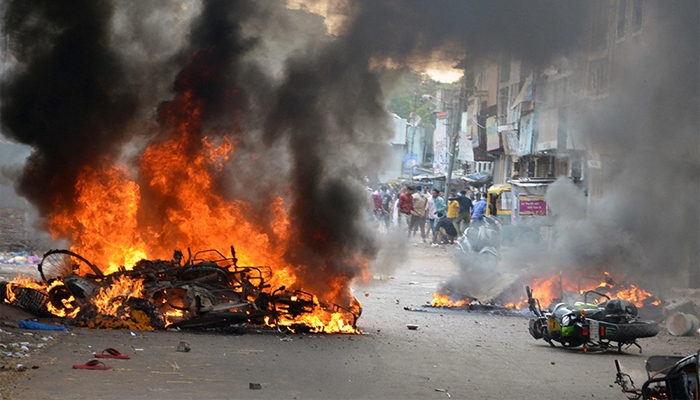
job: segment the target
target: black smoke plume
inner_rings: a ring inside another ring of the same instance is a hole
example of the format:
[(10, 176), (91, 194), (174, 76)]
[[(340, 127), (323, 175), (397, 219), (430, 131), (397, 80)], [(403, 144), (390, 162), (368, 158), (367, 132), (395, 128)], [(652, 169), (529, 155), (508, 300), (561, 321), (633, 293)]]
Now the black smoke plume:
[(4, 33), (10, 37), (14, 46), (10, 52), (22, 64), (13, 71), (6, 71), (2, 84), (2, 104), (0, 111), (4, 134), (17, 142), (32, 146), (34, 150), (27, 162), (21, 179), (17, 184), (19, 193), (28, 198), (39, 210), (42, 215), (47, 215), (55, 208), (71, 209), (74, 205), (74, 189), (79, 173), (83, 167), (102, 162), (105, 156), (115, 155), (128, 137), (125, 127), (138, 108), (136, 97), (125, 84), (121, 62), (109, 46), (112, 7), (109, 1), (103, 0), (76, 1), (68, 3), (45, 0), (27, 1), (11, 1), (7, 6)]

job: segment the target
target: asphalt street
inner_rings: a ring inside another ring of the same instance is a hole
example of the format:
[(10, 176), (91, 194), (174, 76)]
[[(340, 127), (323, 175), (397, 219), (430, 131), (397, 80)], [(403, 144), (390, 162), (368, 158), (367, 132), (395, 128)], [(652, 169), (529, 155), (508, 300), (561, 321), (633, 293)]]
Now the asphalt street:
[[(0, 372), (3, 398), (24, 399), (432, 399), (456, 398), (471, 399), (553, 399), (570, 398), (625, 399), (618, 386), (613, 385), (615, 374), (614, 360), (618, 359), (639, 385), (644, 381), (644, 360), (652, 354), (688, 354), (700, 348), (698, 337), (672, 337), (664, 330), (655, 338), (641, 339), (644, 355), (633, 347), (620, 355), (616, 351), (584, 353), (579, 349), (552, 348), (542, 341), (535, 341), (527, 332), (528, 318), (439, 309), (428, 312), (407, 311), (403, 308), (426, 305), (441, 282), (456, 274), (451, 247), (433, 247), (415, 241), (406, 247), (407, 259), (394, 270), (375, 274), (370, 282), (355, 284), (354, 291), (365, 307), (358, 324), (364, 333), (360, 335), (283, 334), (276, 331), (250, 329), (231, 333), (159, 331), (145, 332), (74, 329), (70, 333), (56, 332), (42, 349), (34, 350), (22, 361), (29, 369), (22, 372)], [(131, 360), (106, 360), (112, 371), (75, 370), (70, 366), (91, 360), (91, 354), (110, 347), (132, 356)], [(7, 314), (0, 338), (5, 344), (17, 339), (24, 331), (9, 327)], [(191, 352), (176, 352), (181, 340), (190, 343)], [(418, 324), (418, 330), (407, 330), (407, 324)], [(260, 389), (252, 389), (251, 384), (260, 384)]]

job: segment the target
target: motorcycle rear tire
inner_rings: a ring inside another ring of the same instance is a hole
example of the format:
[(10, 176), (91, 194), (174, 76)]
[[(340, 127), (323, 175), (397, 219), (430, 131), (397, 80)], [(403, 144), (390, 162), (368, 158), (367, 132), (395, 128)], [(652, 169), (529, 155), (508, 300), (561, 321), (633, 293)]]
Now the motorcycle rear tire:
[(658, 323), (651, 321), (637, 321), (625, 324), (616, 324), (617, 331), (614, 337), (607, 337), (609, 340), (621, 342), (632, 342), (640, 338), (653, 337), (657, 335), (660, 329)]

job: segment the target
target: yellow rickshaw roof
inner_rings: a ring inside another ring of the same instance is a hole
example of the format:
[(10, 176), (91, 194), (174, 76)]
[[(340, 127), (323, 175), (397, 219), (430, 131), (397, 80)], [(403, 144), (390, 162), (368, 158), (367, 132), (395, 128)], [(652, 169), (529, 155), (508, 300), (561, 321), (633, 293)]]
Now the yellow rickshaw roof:
[(488, 189), (488, 193), (495, 193), (499, 194), (504, 191), (511, 191), (511, 185), (507, 184), (495, 184), (497, 185), (493, 185)]

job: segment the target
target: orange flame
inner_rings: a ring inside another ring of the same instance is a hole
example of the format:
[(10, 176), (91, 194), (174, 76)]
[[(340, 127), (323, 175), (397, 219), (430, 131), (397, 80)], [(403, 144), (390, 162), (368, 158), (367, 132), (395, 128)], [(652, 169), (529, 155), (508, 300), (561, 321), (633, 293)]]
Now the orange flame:
[[(227, 199), (223, 194), (221, 173), (234, 154), (236, 146), (226, 137), (202, 137), (202, 103), (191, 88), (196, 86), (197, 80), (218, 73), (217, 67), (208, 65), (203, 59), (210, 50), (196, 53), (187, 71), (176, 84), (178, 93), (175, 99), (162, 105), (159, 111), (160, 139), (146, 148), (137, 163), (138, 171), (134, 172), (110, 159), (99, 160), (101, 167), (88, 167), (81, 171), (75, 189), (75, 208), (71, 209), (56, 208), (49, 218), (49, 230), (55, 238), (67, 238), (72, 242), (71, 250), (85, 257), (108, 274), (123, 268), (130, 269), (141, 259), (170, 259), (173, 249), (227, 249), (233, 243), (240, 265), (266, 265), (273, 268), (273, 276), (268, 282), (274, 287), (323, 289), (318, 295), (325, 301), (347, 305), (353, 297), (349, 289), (353, 276), (334, 276), (319, 286), (315, 274), (303, 265), (291, 265), (284, 259), (290, 249), (298, 249), (297, 234), (288, 217), (287, 206), (281, 197), (261, 198), (260, 202), (268, 208), (263, 220), (248, 202)], [(307, 324), (317, 331), (346, 332), (348, 322), (337, 315), (325, 315), (325, 310), (294, 321)], [(119, 282), (116, 289), (100, 294), (102, 303), (108, 303), (110, 297), (128, 292), (135, 296), (141, 289), (135, 281)], [(368, 260), (358, 257), (345, 261), (365, 272)], [(105, 312), (110, 313), (110, 306), (103, 304)], [(181, 313), (173, 313), (172, 318), (182, 317)]]
[(467, 306), (471, 303), (467, 300), (462, 300), (452, 301), (449, 295), (438, 293), (433, 293), (433, 299), (431, 303), (432, 307), (460, 307)]
[[(627, 283), (618, 283), (612, 278), (610, 273), (604, 271), (604, 278), (602, 282), (597, 282), (591, 278), (583, 276), (578, 278), (567, 277), (560, 274), (554, 274), (541, 278), (534, 279), (529, 285), (533, 291), (533, 296), (539, 299), (542, 305), (549, 304), (556, 301), (560, 301), (564, 292), (572, 292), (582, 294), (588, 291), (593, 290), (608, 295), (611, 299), (618, 298), (630, 301), (638, 307), (643, 307), (647, 299), (654, 297), (651, 293), (633, 284)], [(517, 301), (513, 302), (513, 308), (520, 309), (527, 306), (527, 298), (523, 296)], [(657, 299), (648, 304), (656, 305), (660, 305), (661, 301)], [(601, 298), (594, 298), (591, 296), (588, 301), (598, 302)]]

